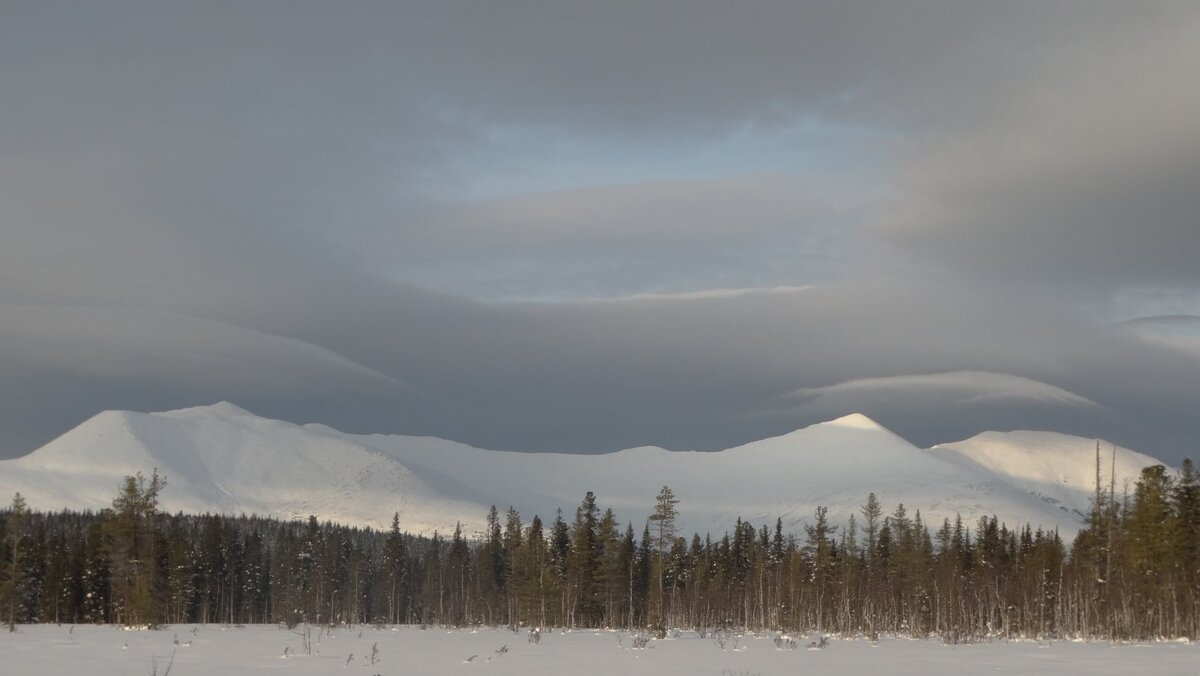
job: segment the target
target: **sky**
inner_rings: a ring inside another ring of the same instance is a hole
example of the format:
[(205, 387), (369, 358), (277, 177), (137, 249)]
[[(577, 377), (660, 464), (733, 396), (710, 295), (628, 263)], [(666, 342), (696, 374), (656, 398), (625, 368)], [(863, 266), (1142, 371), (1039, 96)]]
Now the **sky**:
[(1193, 2), (707, 2), (124, 2), (0, 1), (0, 457), (20, 457), (103, 409), (156, 411), (228, 400), (263, 416), (331, 425), (347, 431), (431, 435), (496, 449), (593, 453), (643, 445), (712, 451), (859, 411), (921, 446), (956, 440), (987, 430), (1040, 429), (1103, 438), (1174, 463), (1200, 450), (1200, 5)]

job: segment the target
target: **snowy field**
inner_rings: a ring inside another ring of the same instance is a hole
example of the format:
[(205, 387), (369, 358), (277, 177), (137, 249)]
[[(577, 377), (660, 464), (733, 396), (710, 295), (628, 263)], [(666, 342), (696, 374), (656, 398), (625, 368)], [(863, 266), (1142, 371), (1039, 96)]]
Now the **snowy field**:
[[(0, 632), (0, 673), (8, 676), (78, 674), (101, 676), (165, 676), (169, 665), (169, 676), (288, 674), (360, 674), (364, 675), (481, 674), (535, 676), (557, 674), (616, 674), (769, 676), (785, 674), (876, 674), (924, 676), (974, 674), (1200, 674), (1200, 646), (1183, 643), (1127, 644), (1055, 642), (996, 642), (950, 647), (937, 641), (887, 640), (834, 640), (823, 650), (804, 649), (814, 637), (798, 637), (798, 649), (776, 648), (775, 634), (742, 637), (735, 648), (731, 638), (723, 649), (691, 632), (649, 642), (645, 648), (635, 649), (632, 635), (604, 631), (544, 632), (538, 644), (529, 643), (527, 634), (498, 629), (448, 631), (407, 626), (382, 629), (367, 627), (311, 633), (312, 654), (303, 654), (303, 636), (278, 626), (177, 625), (154, 631), (130, 631), (100, 626), (35, 625), (18, 627), (17, 633)], [(375, 664), (370, 664), (373, 646), (377, 647)]]

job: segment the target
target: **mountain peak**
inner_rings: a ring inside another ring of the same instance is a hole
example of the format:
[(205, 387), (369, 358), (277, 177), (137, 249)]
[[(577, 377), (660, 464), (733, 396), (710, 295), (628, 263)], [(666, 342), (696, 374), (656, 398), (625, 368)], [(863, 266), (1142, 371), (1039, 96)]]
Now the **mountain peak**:
[(258, 418), (259, 416), (229, 401), (222, 400), (212, 404), (187, 407), (165, 412), (161, 415), (182, 416), (199, 416), (210, 414), (227, 417), (247, 417)]
[(830, 421), (824, 424), (842, 427), (867, 430), (888, 431), (885, 427), (869, 417), (861, 413), (852, 413)]

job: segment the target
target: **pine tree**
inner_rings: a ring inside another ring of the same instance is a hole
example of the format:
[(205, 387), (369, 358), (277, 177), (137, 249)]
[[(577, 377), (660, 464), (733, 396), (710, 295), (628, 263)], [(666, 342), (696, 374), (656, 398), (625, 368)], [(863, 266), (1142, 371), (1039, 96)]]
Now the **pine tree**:
[(660, 557), (664, 556), (676, 536), (676, 521), (678, 514), (677, 506), (679, 501), (668, 486), (664, 485), (658, 494), (654, 511), (648, 518), (649, 522), (655, 527), (655, 543), (656, 550)]
[(654, 563), (655, 576), (657, 589), (657, 612), (660, 623), (664, 618), (664, 580), (666, 573), (665, 561), (667, 552), (673, 542), (675, 537), (678, 500), (668, 486), (664, 485), (657, 496), (654, 512), (648, 517), (648, 521), (655, 528), (655, 538), (654, 545), (657, 556)]
[(133, 476), (126, 476), (118, 495), (114, 500), (112, 516), (108, 524), (113, 544), (111, 549), (113, 582), (118, 585), (117, 591), (123, 623), (128, 626), (157, 623), (152, 596), (153, 581), (154, 538), (152, 532), (159, 494), (166, 485), (166, 479), (155, 470), (148, 484), (140, 472)]

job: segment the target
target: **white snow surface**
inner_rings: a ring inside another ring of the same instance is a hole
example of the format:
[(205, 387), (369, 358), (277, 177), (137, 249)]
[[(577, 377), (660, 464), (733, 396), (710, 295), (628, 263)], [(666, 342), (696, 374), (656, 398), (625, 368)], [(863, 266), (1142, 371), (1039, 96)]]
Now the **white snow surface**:
[[(1088, 507), (1086, 501), (1081, 504), (1081, 495), (1095, 493), (1097, 441), (1051, 432), (1016, 431), (1007, 433), (987, 432), (960, 442), (935, 446), (930, 451), (1003, 476), (1006, 481), (1051, 504), (1066, 506), (1082, 517)], [(1107, 443), (1099, 443), (1101, 487), (1106, 496), (1111, 490), (1119, 500), (1132, 489), (1143, 468), (1162, 463), (1153, 457)]]
[[(0, 461), (0, 496), (21, 492), (33, 509), (101, 509), (110, 505), (124, 476), (156, 469), (169, 480), (159, 503), (167, 511), (268, 515), (289, 520), (315, 514), (320, 520), (385, 529), (398, 511), (403, 529), (416, 533), (449, 532), (460, 522), (469, 534), (479, 533), (489, 506), (517, 508), (526, 522), (537, 513), (547, 524), (561, 507), (568, 522), (587, 491), (593, 491), (601, 508), (611, 507), (622, 524), (630, 522), (639, 534), (662, 486), (668, 484), (679, 499), (680, 532), (721, 535), (740, 517), (760, 527), (782, 517), (786, 532), (800, 532), (819, 505), (827, 507), (831, 521), (843, 525), (873, 491), (889, 514), (901, 502), (912, 517), (918, 509), (931, 530), (960, 513), (967, 525), (993, 513), (1012, 526), (1029, 523), (1073, 537), (1088, 507), (1095, 480), (1095, 440), (1044, 432), (986, 433), (959, 443), (921, 450), (860, 413), (719, 452), (682, 452), (647, 446), (598, 455), (491, 451), (430, 437), (346, 434), (322, 425), (300, 425), (258, 417), (230, 403), (159, 413), (103, 412), (23, 458)], [(1117, 491), (1136, 478), (1142, 467), (1159, 463), (1152, 457), (1117, 448)], [(1112, 445), (1102, 444), (1103, 477), (1108, 481)]]
[[(609, 631), (543, 631), (539, 643), (529, 643), (526, 629), (516, 633), (503, 629), (453, 630), (407, 626), (333, 628), (332, 632), (312, 629), (312, 654), (303, 653), (301, 636), (280, 626), (175, 625), (152, 631), (123, 631), (113, 626), (44, 624), (18, 627), (17, 633), (0, 632), (0, 669), (7, 676), (164, 674), (169, 664), (171, 675), (219, 674), (223, 676), (363, 674), (367, 676), (467, 674), (538, 676), (578, 675), (727, 676), (793, 674), (887, 674), (891, 676), (932, 676), (972, 674), (1038, 674), (1047, 676), (1088, 675), (1195, 674), (1200, 655), (1198, 646), (1182, 642), (1121, 644), (1070, 642), (996, 641), (950, 647), (936, 640), (883, 639), (875, 643), (862, 639), (834, 640), (823, 650), (804, 649), (817, 635), (794, 636), (798, 649), (776, 649), (775, 633), (749, 634), (727, 642), (724, 649), (688, 630), (650, 643), (644, 649), (633, 649), (630, 635)], [(369, 664), (373, 646), (377, 662)]]

